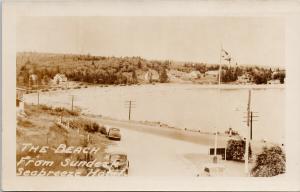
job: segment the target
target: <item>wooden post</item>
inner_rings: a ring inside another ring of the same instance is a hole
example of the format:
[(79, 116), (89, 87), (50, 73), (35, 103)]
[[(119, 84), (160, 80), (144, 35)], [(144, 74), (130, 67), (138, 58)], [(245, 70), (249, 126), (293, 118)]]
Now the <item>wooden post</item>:
[(250, 140), (252, 140), (252, 136), (253, 132), (252, 133), (253, 119), (253, 113), (251, 110), (250, 119)]
[(39, 91), (37, 91), (37, 104), (39, 107)]
[(132, 101), (130, 99), (129, 104), (129, 117), (128, 117), (130, 121), (131, 119), (131, 105)]
[(71, 110), (73, 111), (73, 105), (74, 99), (74, 95), (72, 95)]
[[(218, 105), (219, 107), (218, 114), (220, 114), (220, 107), (221, 91), (221, 81), (222, 65), (222, 53), (223, 47), (221, 43), (220, 58), (219, 69), (218, 82), (218, 86), (219, 100), (218, 98), (219, 103)], [(217, 145), (218, 135), (217, 137), (218, 133), (218, 129), (217, 126), (219, 125), (216, 125), (215, 128), (215, 133), (214, 150), (214, 155), (213, 162), (216, 163), (217, 163), (217, 147), (218, 143)]]
[(251, 96), (251, 90), (250, 88), (248, 94), (248, 98), (247, 115), (247, 126), (246, 135), (245, 156), (244, 154), (245, 162), (245, 172), (248, 176), (249, 173), (249, 169), (248, 167), (249, 161), (248, 163), (249, 149), (249, 137), (250, 121), (250, 112)]

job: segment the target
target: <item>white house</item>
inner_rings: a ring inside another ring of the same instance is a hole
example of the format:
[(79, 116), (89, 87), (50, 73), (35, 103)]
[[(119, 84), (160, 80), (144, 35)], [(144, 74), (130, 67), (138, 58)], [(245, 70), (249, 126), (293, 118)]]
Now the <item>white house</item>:
[(276, 80), (270, 80), (266, 83), (269, 84), (280, 84), (280, 80), (278, 79), (274, 79)]
[(219, 73), (219, 70), (210, 70), (212, 71), (207, 71), (205, 72), (205, 76), (210, 77), (218, 77)]
[(61, 74), (59, 73), (55, 75), (53, 79), (54, 84), (55, 84), (59, 85), (64, 83), (67, 82), (67, 76), (66, 78), (65, 74)]
[(38, 78), (39, 77), (35, 74), (31, 74), (29, 77), (32, 82), (36, 82)]
[(30, 74), (29, 79), (29, 86), (37, 86), (38, 82), (38, 76), (35, 74)]
[(18, 88), (17, 87), (16, 98), (16, 105), (17, 113), (19, 114), (23, 114), (24, 112), (24, 100), (23, 96), (26, 92), (26, 89)]
[(145, 80), (149, 82), (152, 81), (158, 81), (159, 79), (159, 75), (157, 71), (155, 70), (148, 70), (145, 74), (144, 79), (145, 77)]
[(201, 77), (201, 73), (198, 71), (191, 71), (188, 75), (189, 78), (193, 79), (197, 79)]
[(237, 82), (240, 83), (250, 83), (250, 77), (248, 75), (242, 74), (244, 75), (238, 76)]

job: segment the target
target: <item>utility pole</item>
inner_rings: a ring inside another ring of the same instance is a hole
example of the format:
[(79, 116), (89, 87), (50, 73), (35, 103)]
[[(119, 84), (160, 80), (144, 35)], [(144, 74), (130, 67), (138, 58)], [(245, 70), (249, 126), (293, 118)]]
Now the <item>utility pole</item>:
[(253, 113), (251, 110), (250, 115), (250, 140), (252, 140), (252, 127), (253, 121), (252, 123), (253, 119)]
[(129, 101), (129, 118), (128, 116), (129, 120), (131, 120), (131, 105), (132, 101)]
[(39, 107), (39, 91), (37, 91), (37, 104)]
[[(258, 115), (254, 115), (258, 113), (256, 112), (250, 111), (250, 118), (249, 122), (250, 126), (250, 142), (253, 138), (253, 122), (258, 121), (258, 120), (254, 118), (259, 117)], [(243, 121), (243, 122), (247, 122), (247, 119)], [(246, 116), (244, 116), (244, 118), (249, 118)]]
[(74, 95), (71, 95), (71, 111), (73, 111), (73, 107), (74, 99)]
[(257, 112), (255, 112), (251, 111), (251, 89), (249, 89), (248, 96), (247, 114), (246, 118), (247, 118), (245, 122), (247, 123), (246, 130), (246, 141), (244, 158), (245, 160), (245, 172), (248, 176), (249, 172), (249, 166), (248, 168), (249, 162), (249, 149), (250, 143), (253, 138), (253, 121), (257, 121), (253, 119), (255, 118), (253, 117), (260, 117), (252, 114)]
[(131, 120), (131, 112), (133, 107), (134, 109), (135, 105), (135, 101), (129, 100), (130, 101), (126, 101), (125, 104), (125, 105), (128, 109), (128, 120)]
[(251, 110), (250, 119), (250, 140), (254, 139), (253, 138), (253, 122), (256, 121), (258, 121), (253, 118), (258, 117), (260, 116), (258, 116), (253, 114), (253, 113), (257, 113), (252, 111)]
[(249, 134), (250, 124), (250, 120), (251, 108), (250, 110), (251, 102), (251, 89), (249, 89), (248, 96), (247, 114), (247, 123), (246, 138), (245, 153), (244, 157), (245, 161), (245, 172), (248, 176), (249, 172), (249, 170), (248, 166), (249, 162), (248, 163), (249, 153)]
[[(218, 113), (220, 116), (220, 106), (221, 102), (220, 104), (221, 94), (221, 81), (222, 65), (222, 54), (223, 46), (221, 43), (220, 56), (219, 70), (218, 81), (218, 92), (219, 96), (218, 103), (219, 101), (218, 106), (219, 108)], [(218, 140), (217, 142), (218, 138), (218, 127), (217, 127), (218, 125), (215, 126), (215, 130), (214, 133), (215, 131), (214, 147), (214, 154), (213, 163), (217, 163), (217, 152)]]

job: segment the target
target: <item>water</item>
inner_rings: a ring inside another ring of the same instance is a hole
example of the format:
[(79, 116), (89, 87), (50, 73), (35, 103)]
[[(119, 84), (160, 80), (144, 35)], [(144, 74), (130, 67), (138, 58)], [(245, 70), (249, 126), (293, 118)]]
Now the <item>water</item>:
[[(124, 101), (130, 100), (134, 101), (131, 117), (134, 120), (160, 121), (174, 127), (193, 129), (208, 132), (213, 132), (216, 128), (219, 132), (223, 132), (230, 127), (242, 134), (245, 134), (246, 128), (245, 118), (247, 109), (248, 93), (248, 89), (224, 89), (220, 91), (215, 88), (206, 88), (200, 85), (166, 84), (159, 84), (155, 85), (106, 87), (94, 87), (62, 91), (40, 93), (40, 103), (49, 104), (53, 106), (60, 106), (71, 107), (71, 95), (75, 95), (74, 105), (83, 108), (85, 112), (102, 115), (125, 120), (128, 119), (128, 109)], [(252, 89), (251, 104), (252, 111), (256, 112), (253, 124), (253, 139), (258, 140), (265, 139), (281, 143), (284, 142), (284, 88), (269, 88), (265, 89)], [(36, 103), (36, 94), (25, 95), (25, 101)]]

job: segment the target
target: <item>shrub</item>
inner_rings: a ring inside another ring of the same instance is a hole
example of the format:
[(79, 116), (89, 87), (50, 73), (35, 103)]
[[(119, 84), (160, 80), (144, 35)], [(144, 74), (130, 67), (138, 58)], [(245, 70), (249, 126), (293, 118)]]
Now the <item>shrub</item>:
[(263, 148), (263, 152), (257, 156), (256, 160), (255, 165), (251, 171), (251, 175), (255, 177), (269, 177), (284, 173), (285, 171), (285, 165), (286, 159), (285, 154), (280, 146), (273, 146), (269, 148), (265, 147)]
[(52, 107), (42, 104), (39, 105), (40, 109), (41, 109), (45, 111), (52, 110)]
[(84, 129), (85, 131), (93, 133), (98, 132), (99, 128), (99, 125), (95, 122), (86, 121), (85, 126), (84, 124)]
[(73, 110), (73, 111), (63, 107), (57, 107), (53, 109), (52, 109), (50, 113), (52, 115), (64, 115), (79, 116), (80, 114), (80, 110)]
[(93, 133), (98, 132), (100, 127), (96, 122), (93, 122), (87, 119), (81, 118), (77, 119), (75, 119), (71, 121), (70, 122), (70, 127), (75, 128), (83, 129), (88, 132)]
[(100, 133), (106, 135), (107, 135), (107, 130), (105, 126), (100, 126), (99, 129)]
[[(232, 139), (227, 142), (226, 158), (227, 160), (231, 160), (240, 161), (244, 159), (245, 150), (245, 146), (246, 142), (243, 140), (236, 140)], [(249, 147), (249, 156), (247, 157), (251, 158), (252, 156), (252, 152), (250, 144)]]
[(34, 125), (32, 122), (26, 119), (18, 118), (17, 121), (18, 126), (29, 127), (33, 127)]

